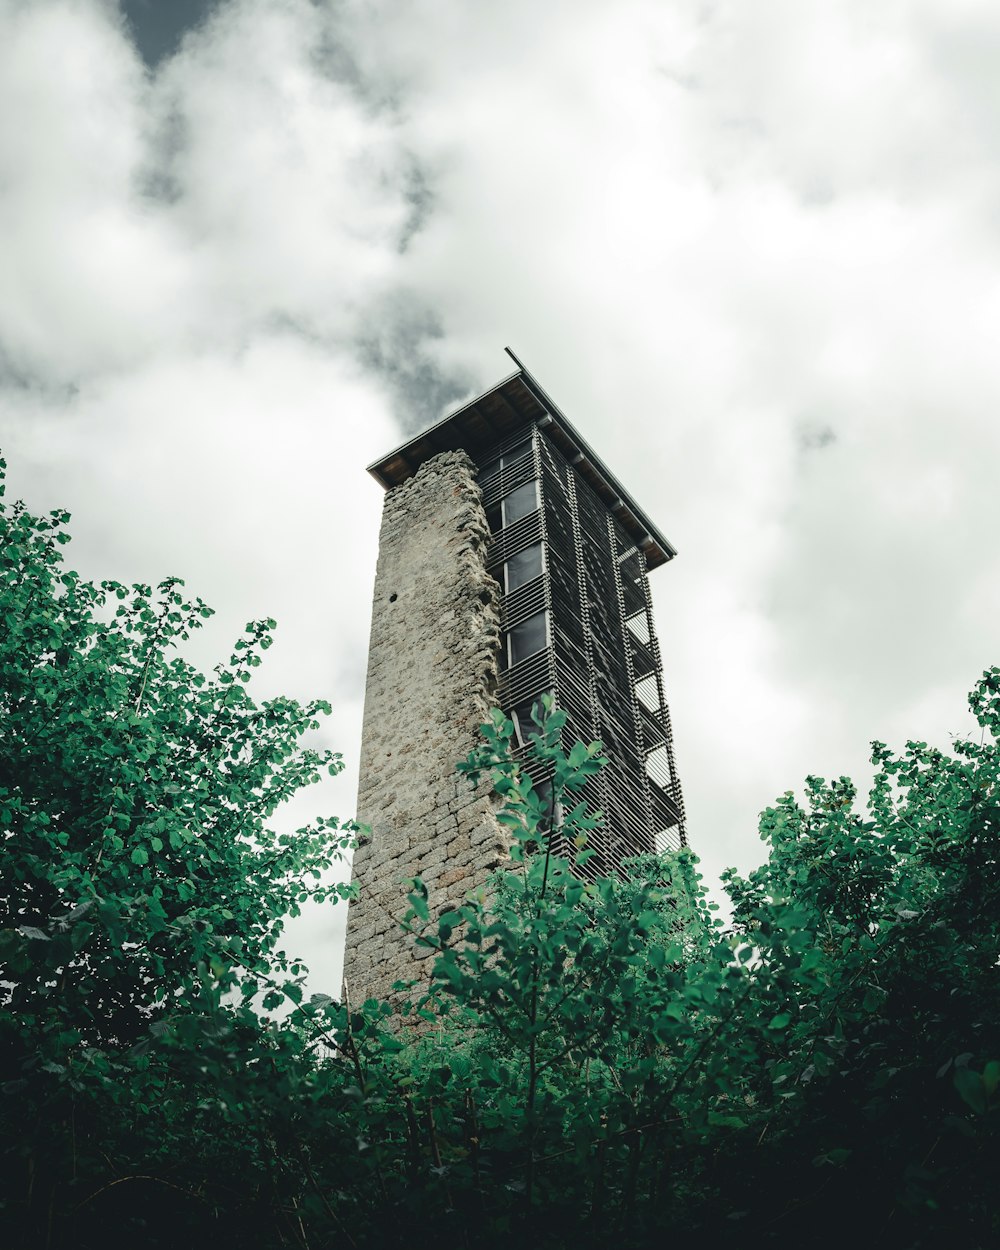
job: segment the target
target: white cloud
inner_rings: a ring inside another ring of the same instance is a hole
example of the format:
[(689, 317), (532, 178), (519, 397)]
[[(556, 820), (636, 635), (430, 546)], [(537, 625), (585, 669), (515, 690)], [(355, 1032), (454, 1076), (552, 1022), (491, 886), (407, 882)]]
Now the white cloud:
[(445, 4), (442, 24), (393, 4), (378, 9), (382, 71), (404, 83), (414, 104), (404, 134), (420, 159), (439, 172), (437, 212), (411, 248), (410, 279), (443, 311), (446, 351), (483, 362), (498, 339), (509, 340), (653, 512), (682, 554), (654, 580), (694, 840), (712, 866), (758, 854), (749, 836), (755, 810), (807, 772), (864, 771), (869, 735), (901, 730), (932, 701), (941, 713), (937, 737), (964, 724), (961, 693), (987, 661), (994, 639), (984, 607), (995, 578), (996, 497), (987, 477), (996, 452), (995, 269), (997, 172), (990, 156), (998, 96), (980, 68), (1000, 26), (986, 6), (765, 3), (761, 6), (635, 4), (505, 7), (501, 13)]
[[(175, 571), (221, 612), (196, 651), (203, 664), (215, 663), (250, 617), (275, 615), (280, 628), (259, 688), (331, 697), (337, 708), (328, 735), (349, 759), (344, 778), (304, 797), (296, 810), (353, 812), (363, 673), (380, 497), (362, 467), (398, 438), (385, 385), (355, 363), (351, 347), (370, 308), (383, 300), (410, 212), (408, 161), (391, 124), (315, 66), (323, 30), (311, 4), (231, 6), (194, 37), (155, 80), (145, 76), (111, 8), (59, 1), (31, 6), (5, 5), (0, 58), (0, 150), (5, 183), (0, 218), (6, 243), (0, 261), (0, 332), (7, 371), (0, 418), (13, 481), (41, 509), (64, 503), (75, 512), (73, 558), (86, 574), (152, 582)], [(336, 936), (327, 918), (315, 917), (306, 937), (321, 976), (334, 984)]]
[(710, 868), (755, 859), (755, 812), (807, 772), (864, 771), (868, 736), (936, 738), (963, 727), (962, 691), (995, 655), (997, 388), (996, 350), (999, 91), (991, 70), (1000, 17), (977, 0), (734, 5), (697, 0), (485, 5), (229, 0), (152, 78), (142, 71), (110, 6), (80, 1), (6, 2), (0, 46), (0, 335), (13, 382), (4, 393), (5, 444), (36, 507), (68, 502), (78, 510), (76, 555), (95, 572), (149, 577), (176, 569), (234, 620), (263, 612), (285, 618), (288, 649), (273, 678), (304, 694), (331, 684), (348, 706), (340, 747), (353, 758), (379, 499), (361, 465), (398, 438), (393, 416), (411, 428), (464, 386), (496, 381), (508, 341), (681, 549), (678, 561), (653, 578), (693, 840)]

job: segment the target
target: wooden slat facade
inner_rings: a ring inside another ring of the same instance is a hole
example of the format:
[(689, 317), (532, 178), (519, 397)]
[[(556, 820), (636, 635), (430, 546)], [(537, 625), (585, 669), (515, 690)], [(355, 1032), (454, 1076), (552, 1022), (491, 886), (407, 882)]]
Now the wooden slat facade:
[[(647, 572), (674, 557), (673, 549), (528, 373), (522, 369), (370, 467), (370, 472), (388, 489), (410, 478), (425, 460), (445, 450), (466, 450), (479, 465), (483, 502), (495, 531), (486, 564), (504, 589), (504, 562), (537, 542), (544, 546), (544, 572), (502, 598), (501, 625), (506, 632), (546, 611), (548, 645), (500, 672), (498, 700), (508, 716), (549, 690), (567, 715), (566, 742), (603, 740), (609, 764), (580, 794), (591, 808), (604, 812), (603, 826), (592, 838), (591, 872), (620, 871), (623, 860), (640, 853), (685, 844), (684, 809), (675, 766), (670, 718), (664, 696), (661, 658), (653, 627)], [(540, 508), (505, 528), (500, 520), (500, 500), (531, 479), (538, 482)], [(557, 848), (572, 857), (573, 848)]]

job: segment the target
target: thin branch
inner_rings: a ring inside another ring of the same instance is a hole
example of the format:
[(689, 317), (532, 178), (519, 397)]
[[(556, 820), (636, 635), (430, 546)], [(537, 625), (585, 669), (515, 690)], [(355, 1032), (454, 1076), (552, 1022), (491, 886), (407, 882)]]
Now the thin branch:
[(202, 1195), (156, 1176), (145, 1174), (134, 1174), (125, 1177), (121, 1177), (109, 1182), (92, 1193), (73, 1209), (78, 1210), (110, 1189), (122, 1184), (134, 1181), (147, 1181), (164, 1186), (193, 1198), (207, 1206), (212, 1205)]

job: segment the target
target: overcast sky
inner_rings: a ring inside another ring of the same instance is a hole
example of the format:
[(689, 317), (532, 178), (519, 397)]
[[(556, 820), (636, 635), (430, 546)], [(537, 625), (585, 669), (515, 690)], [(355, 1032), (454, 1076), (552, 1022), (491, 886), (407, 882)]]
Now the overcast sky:
[[(193, 656), (213, 664), (249, 617), (275, 615), (280, 631), (257, 692), (329, 696), (336, 708), (325, 737), (349, 763), (343, 778), (305, 796), (291, 818), (353, 811), (367, 636), (382, 492), (363, 466), (419, 427), (509, 372), (508, 342), (680, 551), (651, 577), (692, 842), (712, 880), (724, 866), (758, 863), (757, 812), (808, 774), (865, 776), (869, 739), (947, 741), (970, 726), (964, 695), (984, 667), (998, 661), (1000, 398), (1000, 7), (988, 0), (555, 0), (476, 4), (463, 0), (127, 0), (0, 0), (0, 429), (14, 497), (74, 512), (69, 558), (85, 575), (154, 582), (175, 572), (220, 611)], [(325, 910), (297, 924), (290, 939), (314, 967), (313, 988), (336, 988), (344, 917)]]

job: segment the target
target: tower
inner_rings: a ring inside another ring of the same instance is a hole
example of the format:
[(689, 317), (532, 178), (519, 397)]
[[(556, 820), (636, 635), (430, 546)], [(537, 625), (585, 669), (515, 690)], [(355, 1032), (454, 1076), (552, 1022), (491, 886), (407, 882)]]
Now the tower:
[(454, 767), (476, 745), (478, 728), (493, 705), (512, 718), (518, 752), (524, 753), (532, 705), (547, 691), (567, 714), (566, 742), (602, 740), (609, 763), (580, 796), (605, 817), (591, 840), (590, 872), (617, 871), (628, 857), (685, 842), (683, 806), (646, 574), (677, 553), (512, 352), (518, 369), (497, 385), (368, 468), (386, 490), (373, 606), (357, 818), (372, 829), (355, 854), (354, 877), (361, 889), (348, 921), (345, 978), (351, 998), (389, 997), (394, 980), (420, 976), (420, 955), (397, 926), (406, 905), (405, 880), (420, 875), (427, 885), (432, 914), (454, 905), (501, 863), (509, 847), (488, 793), (472, 790)]

